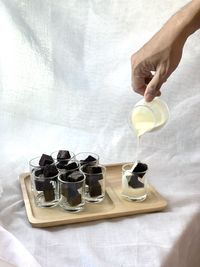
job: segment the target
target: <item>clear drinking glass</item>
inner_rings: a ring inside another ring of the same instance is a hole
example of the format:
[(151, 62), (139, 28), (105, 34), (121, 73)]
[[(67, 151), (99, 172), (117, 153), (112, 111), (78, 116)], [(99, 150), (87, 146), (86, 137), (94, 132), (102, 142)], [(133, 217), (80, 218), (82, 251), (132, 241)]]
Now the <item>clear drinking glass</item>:
[(94, 203), (98, 203), (102, 201), (104, 199), (105, 193), (105, 187), (106, 171), (106, 167), (98, 164), (98, 165), (93, 166), (89, 165), (83, 165), (80, 169), (80, 171), (84, 174), (86, 178), (85, 185), (85, 198), (86, 202)]
[(36, 206), (41, 207), (52, 207), (57, 205), (58, 203), (58, 179), (57, 181), (58, 176), (58, 172), (55, 163), (49, 164), (45, 166), (40, 166), (39, 163), (40, 157), (37, 157), (30, 160), (29, 164), (30, 168), (30, 172), (32, 188), (34, 199)]
[(127, 163), (122, 166), (122, 196), (128, 199), (129, 200), (140, 202), (145, 200), (147, 196), (148, 191), (147, 190), (148, 185), (147, 180), (147, 169), (143, 171), (139, 172), (135, 172), (130, 169), (133, 167), (133, 163)]
[(67, 171), (66, 173), (60, 173), (58, 177), (59, 189), (59, 203), (60, 207), (67, 211), (72, 212), (78, 212), (82, 210), (84, 206), (85, 202), (84, 196), (85, 188), (85, 177), (81, 172), (79, 177), (81, 178), (76, 181), (74, 181), (70, 180), (69, 176), (71, 173), (68, 175)]

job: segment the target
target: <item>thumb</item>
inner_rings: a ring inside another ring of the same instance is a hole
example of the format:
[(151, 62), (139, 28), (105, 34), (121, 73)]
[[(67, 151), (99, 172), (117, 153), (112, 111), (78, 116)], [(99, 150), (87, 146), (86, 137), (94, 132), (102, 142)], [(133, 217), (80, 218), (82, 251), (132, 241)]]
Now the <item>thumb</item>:
[(147, 86), (144, 94), (144, 97), (147, 102), (151, 102), (154, 98), (155, 97), (158, 95), (159, 91), (160, 88), (163, 82), (161, 81), (161, 77), (160, 72), (158, 69), (155, 74)]

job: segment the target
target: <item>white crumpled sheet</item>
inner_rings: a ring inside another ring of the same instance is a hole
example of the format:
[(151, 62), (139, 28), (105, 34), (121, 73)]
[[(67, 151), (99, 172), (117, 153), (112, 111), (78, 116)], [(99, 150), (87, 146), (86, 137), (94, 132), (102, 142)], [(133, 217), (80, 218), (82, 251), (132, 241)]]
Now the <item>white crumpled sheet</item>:
[(168, 103), (171, 115), (169, 123), (161, 131), (145, 135), (142, 140), (140, 159), (149, 165), (149, 181), (168, 201), (168, 208), (162, 212), (43, 229), (32, 228), (27, 219), (18, 178), (19, 174), (28, 170), (28, 162), (32, 157), (64, 148), (77, 152), (82, 151), (92, 151), (99, 154), (102, 163), (124, 162), (134, 160), (136, 147), (136, 140), (127, 123), (127, 116), (132, 107), (141, 97), (131, 91), (130, 70), (130, 55), (142, 46), (163, 24), (167, 19), (187, 1), (158, 1), (138, 1), (134, 0), (114, 1), (92, 1), (4, 0), (0, 0), (0, 157), (0, 181), (3, 186), (4, 191), (0, 201), (0, 260), (21, 267), (33, 266), (50, 267), (56, 266), (81, 267), (175, 267), (200, 266), (199, 242), (200, 230), (200, 141), (200, 32), (196, 32), (187, 42), (181, 63), (176, 71), (162, 88), (163, 99)]

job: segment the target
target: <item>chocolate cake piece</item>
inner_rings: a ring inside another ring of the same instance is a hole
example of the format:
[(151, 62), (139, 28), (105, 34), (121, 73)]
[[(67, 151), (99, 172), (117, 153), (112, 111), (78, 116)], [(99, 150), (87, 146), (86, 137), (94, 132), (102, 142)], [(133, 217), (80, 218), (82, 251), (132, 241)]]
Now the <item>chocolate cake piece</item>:
[[(76, 171), (72, 172), (72, 173), (68, 175), (68, 181), (71, 182), (79, 182), (83, 180), (84, 179), (84, 175), (79, 171)], [(77, 189), (81, 188), (83, 185), (82, 181), (81, 183), (76, 183), (74, 184)]]
[(89, 166), (91, 175), (91, 180), (102, 180), (103, 178), (102, 168), (99, 166)]
[(138, 163), (132, 172), (133, 173), (137, 173), (137, 174), (141, 179), (145, 174), (145, 173), (148, 169), (148, 165), (144, 163), (138, 162)]
[(68, 196), (68, 184), (62, 184), (60, 189), (60, 193), (65, 197), (67, 198)]
[(41, 159), (40, 157), (39, 164), (40, 166), (44, 166), (52, 164), (54, 161), (52, 157), (52, 156), (46, 154), (42, 154)]
[(70, 182), (75, 182), (82, 181), (84, 179), (84, 175), (79, 171), (75, 171), (69, 175), (68, 178)]
[(59, 150), (57, 155), (57, 159), (58, 161), (69, 160), (71, 157), (70, 152), (67, 150)]
[(90, 176), (90, 174), (85, 174), (86, 180), (85, 179), (85, 184), (88, 185), (90, 184), (90, 179), (91, 181)]
[(86, 164), (89, 165), (87, 164), (91, 165), (96, 164), (97, 159), (90, 155), (88, 155), (88, 157), (83, 160), (80, 160), (81, 167), (82, 166)]
[(78, 165), (76, 162), (73, 162), (68, 164), (65, 166), (66, 171), (67, 170), (73, 170), (78, 169), (79, 166)]
[(45, 177), (52, 177), (57, 175), (58, 173), (58, 171), (55, 165), (53, 164), (49, 165), (46, 165), (44, 168), (43, 173)]
[(52, 178), (51, 180), (47, 179), (44, 178), (43, 186), (43, 190), (45, 201), (53, 201), (55, 198), (55, 187), (57, 182), (52, 182)]
[(56, 165), (57, 168), (60, 169), (65, 169), (66, 165), (68, 164), (68, 160), (66, 161), (59, 161)]
[(39, 169), (37, 169), (33, 170), (33, 172), (34, 176), (35, 176), (33, 180), (34, 180), (36, 190), (39, 191), (43, 191), (44, 185), (43, 187), (44, 179), (43, 172), (43, 168)]
[(44, 193), (45, 202), (46, 200), (47, 202), (55, 200), (55, 194), (53, 189), (46, 189), (43, 191)]
[(101, 186), (99, 182), (96, 182), (96, 183), (89, 186), (89, 191), (90, 197), (96, 197), (102, 194), (102, 190)]
[(44, 180), (38, 179), (34, 179), (35, 187), (37, 191), (43, 191), (44, 189)]
[(87, 155), (89, 156), (85, 159), (83, 160), (87, 163), (88, 163), (98, 160), (96, 158), (90, 155)]
[(98, 182), (98, 181), (103, 179), (102, 168), (99, 166), (85, 166), (83, 169), (84, 173), (85, 171), (86, 179), (86, 183), (87, 185), (92, 184)]
[(82, 194), (78, 193), (77, 194), (72, 197), (71, 197), (68, 199), (68, 203), (72, 206), (76, 206), (80, 204), (81, 204), (82, 200), (81, 195)]
[(82, 198), (80, 193), (76, 189), (72, 188), (69, 187), (67, 191), (67, 201), (71, 206), (75, 206), (79, 205), (82, 201)]
[(144, 184), (138, 180), (138, 176), (139, 177), (137, 174), (133, 174), (133, 176), (132, 174), (128, 183), (129, 186), (135, 189), (139, 188), (143, 188), (144, 186)]

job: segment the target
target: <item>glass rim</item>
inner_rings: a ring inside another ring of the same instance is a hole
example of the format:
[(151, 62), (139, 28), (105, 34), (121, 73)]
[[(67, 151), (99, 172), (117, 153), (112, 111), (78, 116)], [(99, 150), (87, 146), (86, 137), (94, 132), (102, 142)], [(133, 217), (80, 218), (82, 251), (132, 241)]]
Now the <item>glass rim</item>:
[[(84, 174), (89, 175), (98, 175), (103, 173), (103, 171), (99, 172), (93, 174), (93, 173), (86, 172), (82, 170), (85, 166), (86, 167), (85, 165), (87, 164), (85, 164), (80, 167), (80, 171)], [(105, 173), (106, 171), (106, 167), (103, 165), (99, 164), (97, 165), (93, 165), (90, 167), (101, 167), (104, 171)]]
[(77, 184), (85, 181), (86, 178), (84, 174), (83, 175), (83, 179), (79, 181), (69, 182), (71, 181), (65, 181), (60, 178), (61, 175), (64, 175), (62, 174), (61, 174), (59, 175), (58, 176), (58, 181), (62, 183), (71, 184)]
[(32, 164), (31, 162), (37, 159), (38, 159), (42, 158), (40, 157), (42, 156), (38, 156), (36, 157), (35, 157), (29, 160), (29, 166), (33, 167), (37, 167), (41, 168), (46, 166), (49, 165), (55, 164), (55, 161), (52, 162), (52, 163), (45, 165), (41, 166), (40, 164), (39, 166), (39, 160), (38, 161), (37, 165)]
[[(91, 155), (92, 156), (93, 155), (97, 156), (96, 160), (100, 160), (98, 159), (100, 158), (98, 154), (94, 152), (82, 151), (84, 152), (80, 152), (76, 154), (75, 153), (75, 158), (79, 155), (84, 154), (88, 154), (88, 156)], [(84, 160), (84, 159), (83, 158), (83, 160)]]
[(139, 106), (141, 106), (149, 108), (152, 112), (152, 113), (156, 114), (155, 113), (152, 107), (150, 106), (154, 103), (159, 104), (157, 105), (161, 106), (162, 110), (165, 114), (166, 118), (166, 123), (169, 120), (170, 114), (169, 106), (167, 104), (160, 96), (156, 96), (151, 102), (146, 102), (144, 98), (139, 101), (137, 105), (137, 102), (134, 107), (133, 108), (133, 109)]
[[(42, 177), (44, 181), (49, 179), (53, 179), (57, 177), (58, 177), (59, 173), (53, 176), (47, 177), (43, 175)], [(34, 175), (34, 180), (38, 180), (42, 178), (39, 176)]]
[(132, 165), (133, 167), (133, 163), (126, 163), (122, 165), (122, 171), (127, 172), (125, 171), (130, 171), (130, 173), (135, 174), (142, 174), (147, 172), (148, 171), (148, 167), (145, 171), (136, 171), (132, 172), (130, 168), (129, 170), (123, 169), (126, 167), (124, 166)]

